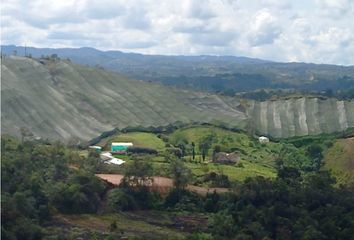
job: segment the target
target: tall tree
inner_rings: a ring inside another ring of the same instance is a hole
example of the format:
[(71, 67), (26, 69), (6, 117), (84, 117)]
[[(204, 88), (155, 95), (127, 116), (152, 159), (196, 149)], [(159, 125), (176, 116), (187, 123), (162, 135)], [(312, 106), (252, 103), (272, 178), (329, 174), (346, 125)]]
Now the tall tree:
[(190, 169), (184, 165), (183, 161), (179, 159), (175, 158), (172, 158), (170, 162), (170, 173), (173, 180), (174, 187), (178, 190), (183, 190), (191, 180), (192, 178), (192, 173)]

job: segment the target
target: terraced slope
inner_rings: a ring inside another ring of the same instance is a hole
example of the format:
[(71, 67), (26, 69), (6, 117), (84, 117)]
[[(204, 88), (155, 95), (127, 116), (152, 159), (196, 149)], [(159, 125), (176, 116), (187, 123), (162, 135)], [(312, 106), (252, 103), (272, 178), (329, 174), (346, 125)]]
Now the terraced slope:
[(226, 104), (222, 99), (215, 95), (173, 89), (156, 84), (133, 80), (99, 69), (90, 68), (63, 61), (39, 60), (20, 57), (10, 57), (3, 60), (2, 65), (2, 133), (7, 133), (19, 136), (21, 127), (26, 127), (37, 136), (52, 139), (59, 139), (67, 141), (73, 138), (88, 140), (114, 128), (123, 128), (129, 126), (162, 126), (179, 121), (186, 123), (199, 121), (204, 122), (225, 122), (235, 127), (243, 128), (246, 124), (246, 115)]

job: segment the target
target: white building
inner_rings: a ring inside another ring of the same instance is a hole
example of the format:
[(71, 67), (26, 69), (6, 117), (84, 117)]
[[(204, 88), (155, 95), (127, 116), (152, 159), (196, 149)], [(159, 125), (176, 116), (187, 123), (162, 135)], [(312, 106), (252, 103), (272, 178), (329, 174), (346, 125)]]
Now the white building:
[(259, 136), (259, 141), (262, 145), (263, 144), (269, 143), (269, 138), (265, 137), (266, 136), (262, 136), (260, 138)]

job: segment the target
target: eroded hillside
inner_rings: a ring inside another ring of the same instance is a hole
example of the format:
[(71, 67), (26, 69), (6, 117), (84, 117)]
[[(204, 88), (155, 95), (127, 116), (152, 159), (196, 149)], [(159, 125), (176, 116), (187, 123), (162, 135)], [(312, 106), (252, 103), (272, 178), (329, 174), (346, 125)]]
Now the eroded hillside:
[(317, 98), (303, 97), (301, 98), (293, 98), (262, 102), (250, 101), (247, 110), (247, 115), (250, 117), (252, 125), (257, 132), (279, 138), (285, 137), (309, 135), (314, 135), (324, 133), (340, 132), (354, 126), (354, 101), (340, 101), (336, 99), (323, 99)]
[(151, 83), (129, 79), (120, 75), (96, 68), (91, 68), (64, 61), (52, 59), (34, 59), (19, 57), (6, 57), (2, 62), (2, 87), (1, 91), (2, 109), (2, 133), (6, 133), (19, 136), (21, 128), (27, 128), (36, 136), (51, 139), (59, 139), (65, 141), (72, 139), (88, 140), (114, 128), (137, 127), (135, 126), (154, 127), (163, 126), (177, 122), (188, 123), (196, 122), (203, 123), (221, 123), (226, 126), (255, 131), (275, 137), (286, 137), (313, 134), (336, 132), (341, 131), (354, 126), (354, 102), (331, 99), (305, 98), (294, 98), (274, 101), (260, 102), (241, 100), (234, 98), (193, 91), (182, 90)]
[(246, 126), (246, 114), (231, 107), (220, 98), (214, 95), (174, 89), (155, 84), (133, 80), (103, 70), (86, 67), (59, 60), (41, 60), (19, 57), (11, 57), (2, 60), (2, 132), (16, 135), (20, 135), (20, 128), (25, 127), (37, 136), (52, 139), (60, 139), (65, 141), (75, 138), (88, 140), (99, 135), (103, 132), (118, 128), (141, 126), (147, 127), (152, 126), (163, 126), (179, 121), (184, 123), (197, 122), (224, 122), (230, 124), (230, 126), (242, 128)]

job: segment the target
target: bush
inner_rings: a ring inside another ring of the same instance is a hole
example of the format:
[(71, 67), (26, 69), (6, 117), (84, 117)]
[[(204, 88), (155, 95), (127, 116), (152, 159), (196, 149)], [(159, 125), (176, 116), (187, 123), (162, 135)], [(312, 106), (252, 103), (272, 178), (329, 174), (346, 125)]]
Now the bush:
[(194, 233), (187, 238), (190, 240), (212, 240), (214, 239), (211, 234), (203, 233)]
[(180, 158), (182, 157), (182, 150), (180, 148), (168, 147), (170, 148), (166, 148), (166, 152), (169, 154), (172, 154), (177, 157)]
[(127, 153), (136, 154), (152, 154), (156, 155), (158, 153), (156, 149), (149, 148), (143, 147), (130, 147), (127, 149)]
[(111, 190), (108, 195), (108, 206), (111, 211), (115, 212), (124, 211), (133, 210), (137, 208), (137, 205), (133, 197), (125, 192), (124, 190), (116, 188), (116, 189)]
[(178, 211), (197, 211), (203, 208), (203, 203), (201, 199), (198, 195), (193, 193), (186, 190), (181, 190), (173, 189), (165, 199), (164, 206), (168, 208), (172, 208)]
[(211, 185), (214, 187), (230, 187), (231, 184), (227, 175), (222, 174), (218, 174), (214, 172), (212, 172), (210, 173), (205, 175), (204, 178), (204, 182), (211, 182)]

